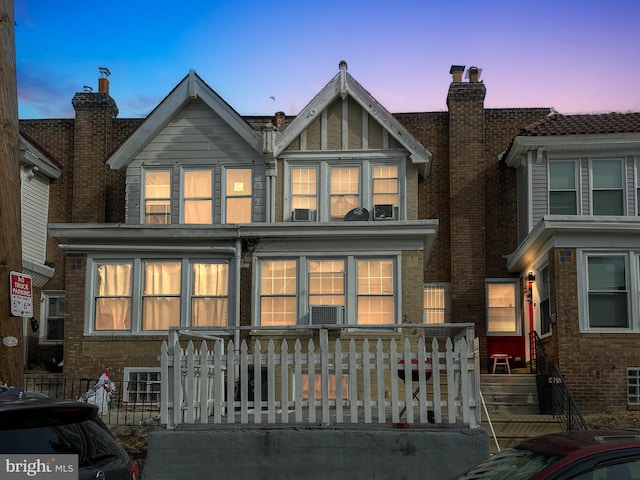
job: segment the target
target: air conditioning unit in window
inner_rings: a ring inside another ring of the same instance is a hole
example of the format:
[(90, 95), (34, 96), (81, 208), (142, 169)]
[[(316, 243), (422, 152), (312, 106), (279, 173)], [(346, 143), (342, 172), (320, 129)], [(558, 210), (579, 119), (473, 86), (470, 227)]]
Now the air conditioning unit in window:
[(374, 220), (398, 220), (398, 206), (394, 206), (393, 204), (378, 204), (374, 206)]
[(292, 220), (298, 222), (310, 222), (316, 220), (316, 210), (304, 208), (295, 208), (292, 213)]
[(311, 305), (310, 308), (309, 320), (311, 325), (339, 325), (343, 323), (343, 317), (344, 307), (339, 305)]

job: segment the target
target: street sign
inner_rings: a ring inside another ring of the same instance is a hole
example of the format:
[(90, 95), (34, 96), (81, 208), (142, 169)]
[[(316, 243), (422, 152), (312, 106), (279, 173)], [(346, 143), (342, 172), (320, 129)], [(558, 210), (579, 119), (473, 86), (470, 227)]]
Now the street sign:
[(32, 280), (30, 276), (17, 272), (12, 271), (10, 274), (10, 293), (11, 315), (22, 317), (33, 317), (32, 288)]

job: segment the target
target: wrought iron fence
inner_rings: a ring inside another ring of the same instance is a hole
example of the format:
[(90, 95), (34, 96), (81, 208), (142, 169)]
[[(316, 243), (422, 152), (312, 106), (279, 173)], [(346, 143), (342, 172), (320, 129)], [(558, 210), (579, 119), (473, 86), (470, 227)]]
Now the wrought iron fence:
[(160, 390), (158, 381), (145, 381), (138, 379), (134, 381), (113, 381), (110, 395), (96, 397), (96, 388), (103, 388), (96, 379), (83, 378), (77, 379), (46, 375), (40, 376), (29, 375), (24, 380), (24, 391), (41, 393), (55, 399), (78, 400), (93, 403), (97, 402), (102, 419), (107, 425), (138, 426), (159, 423), (160, 403)]
[(554, 366), (551, 377), (552, 391), (553, 414), (561, 424), (565, 431), (584, 430), (588, 428), (587, 424), (571, 392), (566, 384), (564, 377), (561, 373), (557, 366)]

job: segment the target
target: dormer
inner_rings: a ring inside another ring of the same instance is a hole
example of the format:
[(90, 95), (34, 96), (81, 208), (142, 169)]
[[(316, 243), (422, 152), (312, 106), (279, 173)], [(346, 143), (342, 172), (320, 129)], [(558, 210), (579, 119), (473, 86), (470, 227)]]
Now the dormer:
[(419, 176), (426, 177), (430, 169), (431, 153), (419, 142), (347, 72), (347, 64), (342, 60), (338, 73), (295, 118), (283, 131), (276, 130), (273, 151), (278, 166), (280, 193), (276, 206), (277, 221), (310, 222), (362, 221), (381, 221), (417, 219), (417, 185)]

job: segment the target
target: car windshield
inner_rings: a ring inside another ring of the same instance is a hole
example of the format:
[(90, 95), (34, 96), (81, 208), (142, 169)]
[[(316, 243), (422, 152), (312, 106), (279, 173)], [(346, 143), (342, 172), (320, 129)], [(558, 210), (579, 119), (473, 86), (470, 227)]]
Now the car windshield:
[(458, 478), (458, 480), (468, 479), (469, 480), (475, 479), (480, 480), (524, 480), (528, 479), (535, 474), (556, 461), (559, 457), (547, 455), (526, 450), (512, 449), (508, 449), (492, 456), (488, 459), (475, 467), (464, 475)]

